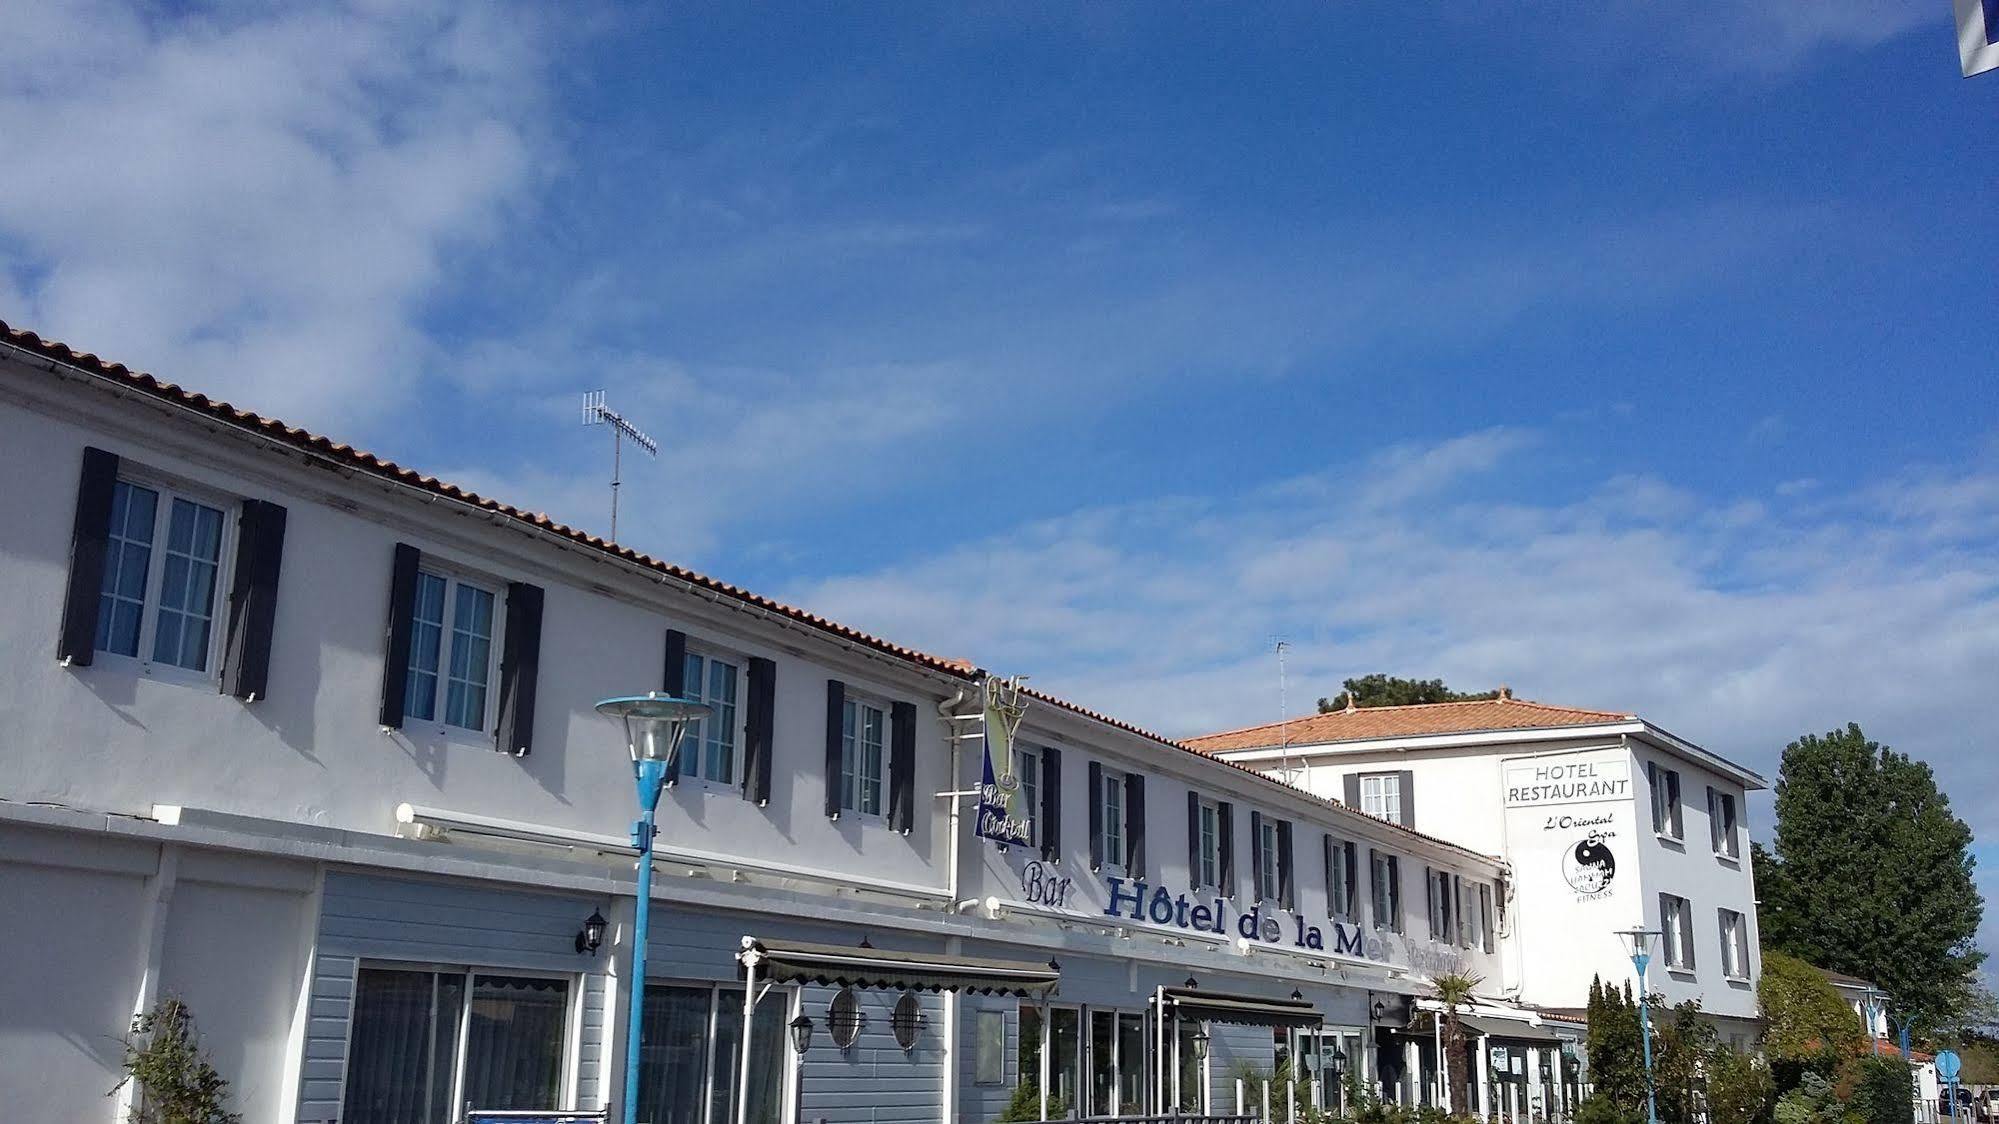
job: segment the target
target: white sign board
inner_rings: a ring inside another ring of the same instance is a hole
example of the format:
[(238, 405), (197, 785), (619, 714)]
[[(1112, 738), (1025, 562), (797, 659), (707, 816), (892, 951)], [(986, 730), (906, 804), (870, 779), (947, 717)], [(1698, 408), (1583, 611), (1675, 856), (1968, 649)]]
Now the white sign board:
[(1963, 76), (1969, 77), (1999, 68), (1999, 0), (1955, 0), (1957, 27)]
[(1632, 796), (1629, 760), (1604, 758), (1581, 758), (1563, 755), (1510, 763), (1505, 768), (1504, 805), (1509, 808), (1539, 807), (1629, 800)]

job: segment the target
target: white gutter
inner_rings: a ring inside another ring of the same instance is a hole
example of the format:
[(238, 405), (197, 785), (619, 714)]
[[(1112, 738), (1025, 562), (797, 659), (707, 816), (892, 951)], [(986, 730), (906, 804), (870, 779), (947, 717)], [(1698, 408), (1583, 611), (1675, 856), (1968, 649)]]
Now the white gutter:
[[(637, 855), (627, 837), (598, 834), (472, 813), (460, 812), (402, 803), (394, 811), (398, 824), (570, 848), (581, 848), (607, 854)], [(937, 887), (863, 876), (786, 863), (752, 859), (655, 842), (654, 854), (667, 862), (707, 866), (876, 890), (928, 900), (951, 901), (951, 893)]]

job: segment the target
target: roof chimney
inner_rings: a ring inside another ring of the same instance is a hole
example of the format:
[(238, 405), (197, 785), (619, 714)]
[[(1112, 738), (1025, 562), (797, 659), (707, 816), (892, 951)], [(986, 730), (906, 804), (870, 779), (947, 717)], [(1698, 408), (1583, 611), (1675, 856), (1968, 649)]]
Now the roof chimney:
[(1509, 686), (1503, 684), (1498, 688), (1497, 701), (1502, 702), (1512, 701), (1512, 694)]
[(1357, 708), (1356, 693), (1353, 689), (1349, 689), (1345, 692), (1346, 700), (1345, 713), (1354, 713)]

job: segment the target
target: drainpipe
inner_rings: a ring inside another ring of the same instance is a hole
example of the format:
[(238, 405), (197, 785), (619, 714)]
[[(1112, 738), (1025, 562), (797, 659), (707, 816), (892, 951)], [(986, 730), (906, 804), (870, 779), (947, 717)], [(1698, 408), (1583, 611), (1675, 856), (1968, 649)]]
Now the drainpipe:
[(947, 836), (947, 898), (954, 903), (958, 902), (960, 881), (960, 823), (962, 798), (959, 741), (954, 723), (959, 716), (953, 713), (954, 709), (966, 699), (967, 691), (961, 685), (951, 697), (938, 704), (937, 708), (950, 748), (949, 806)]

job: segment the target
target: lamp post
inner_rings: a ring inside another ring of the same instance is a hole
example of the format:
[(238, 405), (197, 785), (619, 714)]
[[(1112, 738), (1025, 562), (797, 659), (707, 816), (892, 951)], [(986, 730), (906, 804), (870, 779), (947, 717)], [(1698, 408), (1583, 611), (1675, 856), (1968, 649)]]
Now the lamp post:
[(623, 721), (635, 779), (639, 816), (632, 826), (632, 843), (638, 853), (635, 922), (633, 936), (623, 1118), (625, 1124), (637, 1124), (645, 977), (653, 862), (656, 809), (665, 781), (668, 766), (678, 752), (687, 724), (707, 717), (712, 708), (694, 701), (657, 692), (640, 695), (609, 698), (596, 703), (597, 712)]
[(1652, 1050), (1649, 1020), (1649, 1005), (1646, 989), (1646, 971), (1650, 961), (1652, 941), (1661, 935), (1660, 931), (1639, 928), (1617, 932), (1630, 942), (1632, 962), (1637, 973), (1639, 988), (1638, 998), (1647, 1088), (1648, 1124), (1658, 1124)]

